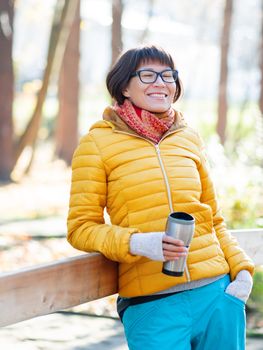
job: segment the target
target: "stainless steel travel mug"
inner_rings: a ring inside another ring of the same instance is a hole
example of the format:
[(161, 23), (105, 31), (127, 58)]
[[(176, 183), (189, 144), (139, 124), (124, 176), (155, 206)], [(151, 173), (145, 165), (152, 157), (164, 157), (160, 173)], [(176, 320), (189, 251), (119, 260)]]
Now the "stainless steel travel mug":
[[(183, 241), (185, 246), (188, 247), (192, 239), (194, 233), (195, 221), (194, 217), (184, 212), (174, 212), (169, 215), (167, 220), (165, 234), (174, 238), (179, 239)], [(179, 257), (179, 259), (174, 261), (167, 261), (163, 263), (163, 267), (162, 272), (165, 274), (172, 276), (182, 276), (185, 268), (187, 256)]]

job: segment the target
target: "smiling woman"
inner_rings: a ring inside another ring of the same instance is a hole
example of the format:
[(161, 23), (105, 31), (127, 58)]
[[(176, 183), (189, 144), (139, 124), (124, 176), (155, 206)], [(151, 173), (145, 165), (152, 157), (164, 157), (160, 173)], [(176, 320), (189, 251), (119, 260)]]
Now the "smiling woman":
[[(164, 50), (155, 46), (144, 46), (124, 52), (108, 74), (106, 81), (108, 90), (115, 101), (115, 105), (105, 108), (103, 119), (92, 126), (89, 133), (82, 138), (73, 158), (70, 208), (68, 218), (68, 240), (75, 248), (90, 252), (99, 252), (111, 260), (119, 262), (118, 290), (119, 294), (117, 308), (123, 323), (129, 348), (133, 350), (181, 349), (212, 350), (216, 342), (218, 350), (245, 349), (245, 304), (252, 286), (253, 263), (227, 230), (217, 200), (207, 164), (203, 143), (198, 133), (186, 124), (181, 113), (172, 107), (172, 103), (177, 101), (182, 92), (182, 85), (172, 57)], [(194, 236), (189, 247), (181, 240), (165, 234), (166, 218), (173, 212), (184, 212), (194, 217), (195, 225)], [(176, 277), (163, 273), (163, 261), (175, 262), (184, 257), (186, 262), (183, 274)], [(112, 222), (106, 225), (103, 214), (105, 206)]]

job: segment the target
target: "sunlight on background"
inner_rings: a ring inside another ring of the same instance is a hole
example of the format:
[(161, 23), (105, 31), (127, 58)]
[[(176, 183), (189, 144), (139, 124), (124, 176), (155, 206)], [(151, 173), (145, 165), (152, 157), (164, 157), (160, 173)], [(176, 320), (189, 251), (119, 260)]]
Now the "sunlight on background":
[[(217, 104), (220, 58), (220, 40), (222, 25), (224, 4), (223, 0), (207, 1), (209, 0), (176, 2), (156, 0), (150, 12), (149, 1), (125, 0), (122, 20), (123, 42), (125, 49), (138, 45), (145, 31), (144, 42), (162, 46), (173, 54), (184, 88), (184, 96), (174, 107), (182, 111), (189, 124), (198, 129), (206, 143), (207, 153), (225, 217), (230, 228), (263, 227), (262, 189), (263, 185), (262, 163), (263, 155), (263, 124), (258, 107), (259, 83), (259, 59), (257, 55), (260, 37), (260, 0), (241, 0), (235, 3), (232, 26), (229, 59), (229, 81), (228, 90), (229, 100), (227, 142), (223, 148), (215, 131), (217, 116)], [(44, 220), (57, 218), (61, 228), (57, 231), (66, 233), (66, 221), (68, 206), (71, 170), (63, 161), (54, 158), (54, 130), (58, 111), (57, 82), (53, 81), (49, 88), (43, 111), (43, 119), (39, 132), (38, 145), (30, 172), (27, 176), (22, 177), (32, 155), (31, 148), (26, 148), (12, 174), (13, 180), (17, 182), (0, 188), (0, 197), (2, 203), (0, 233), (16, 231), (21, 229), (30, 231), (28, 220)], [(20, 0), (15, 2), (14, 43), (13, 55), (15, 72), (14, 126), (16, 135), (21, 134), (28, 122), (36, 102), (37, 94), (41, 87), (43, 74), (46, 64), (49, 38), (56, 0)], [(105, 86), (105, 78), (111, 62), (111, 27), (112, 21), (111, 0), (83, 0), (81, 4), (81, 21), (80, 56), (79, 137), (87, 132), (92, 124), (100, 118), (105, 107), (111, 102)], [(12, 259), (10, 268), (18, 265), (6, 249), (2, 256), (3, 260), (7, 261), (6, 268)], [(49, 234), (46, 221), (39, 223), (39, 230), (44, 236)], [(60, 254), (71, 255), (77, 252), (64, 241), (65, 250)], [(20, 220), (20, 228), (12, 224)], [(39, 261), (45, 261), (39, 253)], [(49, 230), (54, 233), (52, 223)]]
[[(257, 52), (260, 35), (260, 2), (256, 0), (241, 0), (235, 4), (231, 36), (229, 63), (229, 87), (228, 140), (223, 148), (215, 132), (220, 56), (220, 37), (222, 28), (223, 0), (217, 0), (212, 3), (208, 0), (176, 2), (156, 0), (150, 18), (148, 1), (126, 1), (122, 20), (123, 40), (125, 49), (138, 45), (143, 31), (148, 29), (144, 42), (160, 45), (169, 50), (174, 57), (184, 88), (184, 97), (174, 106), (184, 113), (186, 120), (199, 131), (205, 140), (212, 171), (225, 214), (230, 228), (262, 226), (262, 169), (259, 165), (262, 158), (263, 128), (257, 105), (259, 90), (259, 72)], [(20, 179), (31, 156), (31, 149), (26, 149), (12, 174), (13, 179), (21, 182), (0, 189), (0, 194), (4, 200), (10, 199), (2, 212), (3, 220), (11, 220), (19, 217), (29, 218), (54, 215), (66, 220), (69, 193), (70, 169), (61, 161), (53, 159), (54, 145), (52, 139), (58, 107), (56, 80), (49, 88), (43, 111), (43, 119), (39, 134), (38, 148), (35, 157), (33, 167), (28, 177)], [(14, 119), (15, 131), (17, 135), (22, 133), (32, 112), (45, 68), (49, 37), (56, 0), (18, 0), (16, 4), (14, 47), (13, 55), (16, 79), (16, 92), (14, 104)], [(111, 102), (105, 86), (105, 77), (109, 68), (111, 59), (111, 0), (83, 0), (81, 4), (80, 77), (79, 122), (79, 136), (85, 134), (93, 123), (100, 118), (105, 107)]]
[[(261, 19), (261, 0), (240, 0), (235, 2), (230, 39), (228, 93), (229, 102), (227, 132), (227, 141), (223, 147), (216, 132), (220, 57), (220, 40), (223, 20), (224, 0), (193, 0), (179, 1), (155, 0), (150, 10), (148, 0), (125, 0), (122, 21), (123, 49), (137, 46), (145, 33), (144, 43), (160, 45), (173, 54), (184, 88), (184, 96), (173, 106), (183, 113), (188, 123), (199, 131), (205, 141), (208, 160), (226, 221), (231, 229), (263, 227), (263, 119), (258, 106), (260, 83), (259, 54)], [(0, 187), (0, 254), (2, 272), (75, 255), (82, 254), (70, 246), (65, 239), (71, 172), (70, 166), (54, 156), (54, 136), (59, 105), (57, 81), (51, 81), (43, 109), (43, 117), (38, 136), (37, 146), (31, 169), (27, 175), (23, 175), (33, 153), (29, 146), (25, 149), (12, 174), (13, 182)], [(15, 95), (13, 107), (15, 135), (21, 135), (31, 116), (37, 99), (47, 61), (47, 53), (56, 0), (15, 0), (15, 8), (13, 56), (15, 76)], [(112, 0), (81, 0), (80, 68), (79, 73), (80, 88), (79, 101), (79, 137), (87, 133), (91, 125), (101, 118), (104, 108), (111, 103), (105, 84), (105, 78), (111, 63), (111, 48)], [(85, 310), (98, 315), (116, 316), (114, 296), (76, 308), (77, 312)], [(262, 288), (255, 292), (256, 308), (262, 308)]]
[[(228, 223), (233, 228), (262, 226), (262, 169), (259, 165), (263, 157), (263, 128), (257, 105), (259, 90), (259, 70), (257, 53), (260, 36), (260, 0), (241, 0), (235, 3), (232, 27), (229, 60), (229, 87), (228, 140), (225, 147), (221, 146), (215, 128), (217, 113), (217, 102), (220, 56), (220, 37), (222, 28), (223, 8), (224, 2), (220, 0), (210, 1), (209, 0), (176, 2), (156, 0), (150, 17), (148, 1), (126, 0), (122, 19), (123, 41), (125, 49), (138, 45), (143, 32), (147, 29), (147, 34), (143, 42), (161, 45), (173, 54), (184, 88), (184, 97), (174, 106), (184, 113), (186, 120), (200, 132), (206, 142), (207, 151), (213, 175)], [(52, 139), (58, 107), (56, 80), (49, 88), (43, 111), (43, 119), (39, 134), (38, 148), (35, 157), (33, 167), (28, 176), (20, 179), (31, 155), (30, 149), (25, 150), (12, 175), (14, 180), (19, 182), (0, 189), (0, 195), (6, 204), (2, 211), (2, 218), (4, 222), (20, 219), (31, 219), (52, 216), (66, 221), (69, 194), (70, 170), (61, 160), (54, 160), (54, 145)], [(16, 135), (20, 135), (26, 126), (36, 101), (46, 63), (48, 44), (56, 0), (20, 0), (15, 3), (16, 8), (13, 55), (16, 80), (16, 92), (14, 104), (14, 122)], [(79, 136), (85, 134), (93, 123), (101, 118), (104, 108), (111, 102), (105, 86), (105, 78), (111, 62), (111, 27), (112, 21), (111, 0), (83, 0), (81, 4), (81, 18), (80, 63)], [(0, 230), (10, 232), (6, 226), (0, 226)]]

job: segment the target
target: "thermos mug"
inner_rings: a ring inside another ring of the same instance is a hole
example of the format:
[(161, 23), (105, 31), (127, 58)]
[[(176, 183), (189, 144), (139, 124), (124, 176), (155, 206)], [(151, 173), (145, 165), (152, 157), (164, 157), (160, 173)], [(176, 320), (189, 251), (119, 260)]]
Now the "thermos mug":
[[(165, 231), (166, 235), (170, 236), (176, 239), (182, 240), (187, 248), (188, 247), (192, 239), (194, 233), (195, 221), (194, 217), (187, 213), (183, 212), (172, 212), (168, 217)], [(185, 268), (187, 256), (183, 256), (178, 259), (174, 261), (167, 261), (163, 263), (163, 267), (162, 272), (165, 274), (172, 276), (182, 276)]]

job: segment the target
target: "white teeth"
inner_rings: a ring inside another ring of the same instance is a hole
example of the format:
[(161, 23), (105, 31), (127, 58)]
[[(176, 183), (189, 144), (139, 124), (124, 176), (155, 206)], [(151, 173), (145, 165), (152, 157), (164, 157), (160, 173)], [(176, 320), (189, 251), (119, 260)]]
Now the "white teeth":
[(154, 94), (149, 94), (149, 96), (154, 97), (166, 97), (166, 95), (165, 94), (161, 94), (153, 93)]

